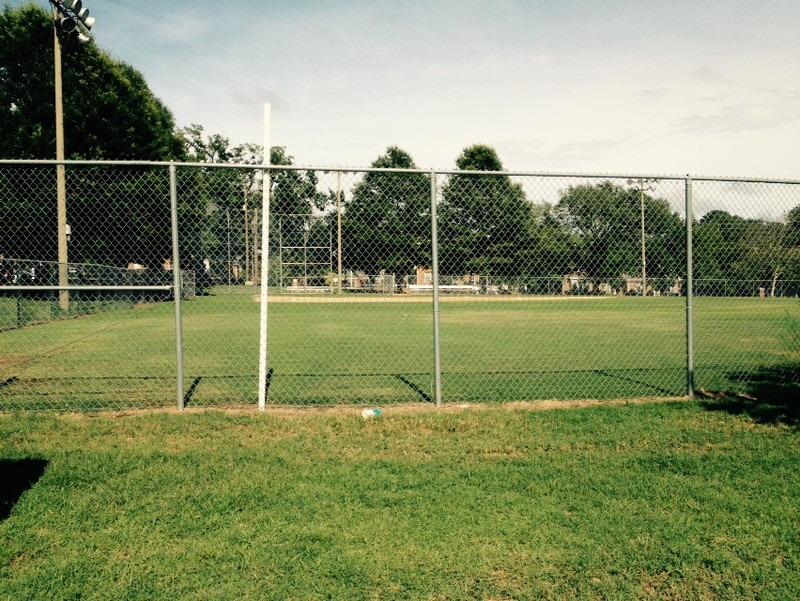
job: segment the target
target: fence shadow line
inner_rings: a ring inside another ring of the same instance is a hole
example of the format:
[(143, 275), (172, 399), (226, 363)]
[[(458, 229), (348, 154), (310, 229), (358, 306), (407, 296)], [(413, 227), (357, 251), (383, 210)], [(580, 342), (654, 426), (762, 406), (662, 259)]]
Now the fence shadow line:
[(418, 394), (425, 402), (432, 403), (433, 401), (432, 397), (424, 391), (418, 386), (402, 374), (396, 374), (395, 377), (397, 379), (407, 386), (412, 390)]
[(633, 378), (610, 372), (606, 370), (591, 370), (596, 374), (636, 384), (653, 390), (665, 396), (675, 396), (681, 394), (674, 391), (664, 388)]
[(8, 387), (19, 381), (19, 377), (15, 376), (13, 376), (0, 383), (0, 388), (3, 388)]
[(183, 402), (185, 408), (190, 404), (197, 389), (203, 379), (203, 376), (197, 376), (194, 380), (188, 390), (184, 395)]

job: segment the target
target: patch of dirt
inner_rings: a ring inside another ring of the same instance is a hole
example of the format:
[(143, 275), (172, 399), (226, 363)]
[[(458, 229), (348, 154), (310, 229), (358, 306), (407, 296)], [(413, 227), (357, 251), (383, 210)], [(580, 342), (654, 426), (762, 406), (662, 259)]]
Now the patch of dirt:
[[(446, 414), (488, 411), (544, 411), (581, 409), (603, 406), (620, 406), (693, 401), (690, 397), (655, 397), (638, 399), (586, 400), (557, 400), (525, 401), (491, 404), (445, 404), (438, 408), (429, 403), (420, 403), (380, 406), (383, 418), (398, 415)], [(224, 405), (212, 407), (191, 407), (182, 412), (174, 408), (164, 408), (134, 409), (119, 411), (84, 413), (77, 412), (64, 414), (65, 417), (76, 419), (95, 419), (100, 417), (123, 418), (160, 414), (188, 415), (202, 413), (222, 413), (230, 415), (262, 415), (281, 418), (306, 418), (311, 415), (340, 416), (352, 415), (359, 416), (366, 405), (354, 406), (321, 407), (283, 407), (269, 406), (262, 412), (254, 405)], [(373, 409), (379, 405), (368, 406)]]

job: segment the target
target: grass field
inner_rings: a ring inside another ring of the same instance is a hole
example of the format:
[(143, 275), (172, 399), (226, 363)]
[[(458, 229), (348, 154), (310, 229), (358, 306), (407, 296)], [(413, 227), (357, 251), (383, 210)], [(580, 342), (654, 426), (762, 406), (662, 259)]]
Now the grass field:
[[(632, 398), (644, 396), (683, 396), (686, 391), (685, 299), (677, 298), (590, 298), (479, 300), (443, 299), (441, 315), (444, 402), (496, 402), (556, 398)], [(430, 403), (433, 393), (432, 309), (429, 300), (408, 301), (280, 302), (270, 305), (270, 403), (296, 405)], [(0, 408), (169, 406), (175, 403), (175, 341), (173, 305), (157, 303), (0, 332)], [(790, 320), (800, 324), (800, 302), (796, 299), (744, 299), (696, 298), (696, 385), (714, 390), (746, 387), (751, 374), (772, 366), (800, 360), (800, 342), (791, 339)], [(223, 291), (184, 303), (185, 386), (188, 404), (254, 403), (257, 389), (258, 325), (259, 306), (250, 295), (228, 294)]]
[[(0, 520), (0, 599), (196, 600), (235, 599), (669, 599), (783, 600), (800, 598), (800, 474), (800, 439), (795, 428), (761, 424), (694, 401), (547, 411), (499, 406), (438, 411), (397, 407), (365, 422), (354, 409), (277, 414), (219, 412), (0, 416), (0, 471), (7, 486), (39, 479)], [(7, 492), (3, 497), (7, 511), (18, 497)]]

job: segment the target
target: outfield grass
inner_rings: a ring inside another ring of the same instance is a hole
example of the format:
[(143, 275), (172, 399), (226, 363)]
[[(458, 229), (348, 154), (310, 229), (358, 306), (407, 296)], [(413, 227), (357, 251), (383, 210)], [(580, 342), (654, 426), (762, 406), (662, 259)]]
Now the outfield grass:
[(783, 601), (800, 597), (800, 477), (797, 469), (800, 447), (797, 431), (784, 426), (769, 426), (686, 402), (539, 412), (499, 407), (461, 411), (403, 413), (403, 408), (388, 409), (382, 418), (364, 421), (355, 410), (287, 416), (209, 412), (83, 416), (0, 416), (0, 468), (7, 472), (34, 459), (46, 468), (40, 480), (21, 497), (7, 520), (0, 522), (0, 598), (5, 599), (413, 599), (754, 599)]
[[(685, 299), (676, 298), (527, 298), (514, 301), (443, 299), (441, 315), (444, 402), (498, 402), (553, 398), (632, 398), (644, 396), (684, 396), (686, 389)], [(429, 402), (433, 396), (432, 311), (429, 300), (420, 302), (275, 302), (271, 305), (269, 335), (270, 403), (295, 405), (370, 404)], [(175, 404), (175, 352), (174, 307), (166, 303), (155, 304), (2, 332), (0, 336), (0, 385), (0, 408), (81, 406), (88, 407), (161, 406)], [(787, 320), (800, 321), (800, 303), (795, 299), (700, 299), (696, 299), (696, 385), (711, 389), (742, 388), (751, 373), (776, 364), (800, 360), (800, 344), (786, 340)], [(253, 403), (257, 394), (259, 306), (250, 295), (219, 294), (184, 303), (185, 386), (190, 404)]]

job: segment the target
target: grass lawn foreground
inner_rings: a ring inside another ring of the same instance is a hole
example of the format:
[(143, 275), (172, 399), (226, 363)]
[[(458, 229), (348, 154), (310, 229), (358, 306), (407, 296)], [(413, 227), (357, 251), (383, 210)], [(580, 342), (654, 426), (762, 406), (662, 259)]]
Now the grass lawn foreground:
[(800, 597), (800, 437), (791, 426), (763, 424), (692, 402), (605, 404), (579, 409), (535, 412), (519, 405), (432, 409), (389, 408), (380, 419), (363, 420), (355, 409), (259, 414), (255, 411), (146, 412), (122, 414), (0, 416), (0, 464), (5, 471), (26, 461), (43, 466), (43, 473), (0, 524), (0, 599), (707, 599), (795, 599)]

